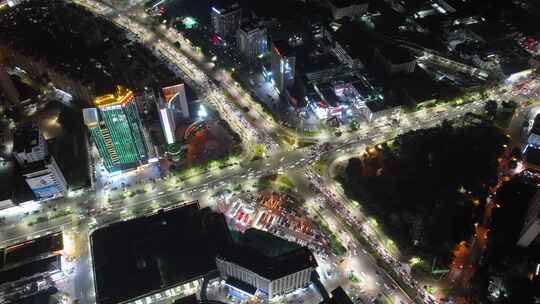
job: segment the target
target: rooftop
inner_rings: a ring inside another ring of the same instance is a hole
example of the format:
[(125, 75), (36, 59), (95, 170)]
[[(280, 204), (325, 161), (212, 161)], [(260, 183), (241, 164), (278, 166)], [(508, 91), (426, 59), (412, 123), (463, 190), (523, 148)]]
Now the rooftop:
[(93, 263), (96, 279), (96, 299), (99, 304), (115, 303), (135, 298), (154, 291), (198, 278), (210, 271), (216, 269), (215, 260), (216, 252), (226, 243), (230, 241), (230, 236), (223, 216), (212, 211), (208, 208), (200, 209), (197, 202), (185, 206), (134, 219), (129, 221), (116, 223), (99, 229), (92, 233), (91, 238)]
[(300, 271), (309, 267), (316, 267), (317, 263), (309, 249), (298, 245), (275, 236), (267, 232), (255, 229), (248, 229), (245, 233), (239, 236), (231, 246), (224, 248), (219, 257), (251, 270), (260, 275), (271, 280), (293, 273)]
[(19, 76), (11, 75), (11, 77), (18, 93), (20, 94), (20, 101), (24, 101), (28, 99), (36, 97), (39, 93), (39, 92), (23, 82), (22, 81)]
[(195, 294), (191, 294), (193, 295), (186, 296), (175, 301), (174, 304), (198, 304), (199, 302)]
[(1, 265), (9, 266), (34, 259), (44, 254), (56, 252), (63, 249), (63, 237), (61, 232), (51, 234), (27, 241), (6, 248), (1, 252), (5, 253), (0, 257), (2, 260)]
[(328, 300), (328, 304), (353, 304), (353, 302), (343, 289), (341, 286), (332, 291), (331, 294), (332, 295), (329, 301)]
[(540, 135), (540, 114), (537, 114), (534, 119), (534, 122), (532, 127), (530, 131), (532, 133)]
[(252, 21), (245, 22), (241, 24), (240, 29), (245, 32), (248, 33), (254, 31), (264, 30), (265, 29), (263, 25), (259, 21), (255, 20), (250, 20)]
[(52, 156), (48, 155), (45, 159), (37, 161), (32, 162), (25, 164), (24, 168), (20, 172), (22, 175), (29, 174), (40, 171), (46, 169), (48, 164), (52, 163)]
[(36, 124), (27, 124), (19, 128), (15, 132), (14, 136), (14, 141), (13, 152), (19, 153), (26, 152), (31, 152), (32, 148), (39, 144), (40, 130)]
[(378, 48), (378, 50), (383, 57), (390, 62), (394, 64), (399, 64), (407, 62), (409, 62), (415, 59), (411, 52), (406, 49), (405, 48), (394, 45), (388, 45)]
[(0, 166), (0, 202), (5, 200), (12, 199), (14, 194), (13, 184), (14, 172), (15, 165), (13, 161), (7, 161), (4, 165)]
[(368, 0), (329, 0), (330, 3), (334, 6), (340, 8), (348, 7), (348, 6), (364, 4), (368, 3)]
[(0, 285), (9, 282), (13, 282), (39, 274), (51, 271), (55, 271), (61, 269), (61, 259), (60, 255), (55, 255), (47, 258), (31, 262), (17, 267), (4, 269), (0, 270)]
[(230, 5), (216, 5), (211, 7), (212, 13), (221, 15), (233, 12), (238, 10), (241, 9), (238, 3), (234, 3)]
[(528, 164), (531, 165), (532, 165), (537, 168), (540, 167), (540, 149), (533, 146), (529, 146), (526, 151), (525, 156), (525, 158)]
[(120, 85), (117, 85), (115, 93), (103, 95), (95, 98), (94, 103), (98, 108), (102, 108), (110, 106), (119, 105), (124, 105), (132, 100), (133, 100), (134, 96), (132, 91)]
[(287, 40), (274, 40), (276, 41), (272, 41), (272, 43), (280, 56), (284, 57), (288, 57), (295, 56), (297, 51), (300, 47), (301, 46), (291, 46)]

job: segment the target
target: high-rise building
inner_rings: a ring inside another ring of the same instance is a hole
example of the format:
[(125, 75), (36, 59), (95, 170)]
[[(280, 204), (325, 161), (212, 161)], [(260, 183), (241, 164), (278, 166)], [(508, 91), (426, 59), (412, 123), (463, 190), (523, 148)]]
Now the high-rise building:
[(517, 245), (523, 247), (528, 247), (531, 243), (537, 239), (540, 234), (540, 191), (537, 191), (533, 197), (529, 208), (526, 214), (524, 223)]
[(92, 108), (84, 109), (83, 113), (85, 124), (88, 128), (100, 154), (103, 159), (105, 167), (109, 172), (133, 168), (143, 163), (146, 163), (148, 159), (148, 151), (145, 140), (143, 127), (138, 112), (134, 97), (133, 92), (121, 86), (117, 86), (116, 93), (98, 97), (93, 101), (97, 108)]
[(238, 30), (237, 33), (237, 44), (239, 49), (241, 53), (248, 61), (252, 61), (268, 52), (268, 46), (267, 31), (264, 27), (259, 24), (252, 22), (243, 24)]
[(44, 138), (42, 132), (35, 123), (31, 123), (25, 125), (18, 129), (16, 131), (13, 137), (14, 139), (13, 151), (12, 152), (14, 157), (20, 165), (24, 167), (26, 164), (43, 160), (48, 156), (48, 151), (45, 139)]
[(184, 83), (162, 88), (161, 91), (156, 100), (157, 107), (163, 132), (167, 143), (171, 144), (175, 142), (175, 132), (177, 124), (181, 121), (186, 121), (190, 117)]
[(274, 84), (281, 94), (284, 94), (284, 90), (293, 86), (294, 85), (295, 71), (296, 59), (294, 49), (286, 40), (280, 40), (272, 42), (271, 57), (271, 65)]
[(52, 198), (57, 196), (64, 195), (67, 191), (67, 183), (61, 171), (54, 158), (50, 155), (42, 160), (29, 163), (23, 169), (22, 174), (25, 178), (26, 182), (33, 192), (37, 199), (41, 199)]
[(178, 84), (171, 86), (162, 88), (163, 97), (167, 107), (171, 108), (175, 112), (179, 119), (184, 120), (189, 119), (190, 116), (184, 84)]
[(219, 36), (223, 38), (227, 38), (234, 35), (240, 26), (241, 21), (242, 11), (237, 2), (227, 7), (222, 7), (212, 6), (211, 8), (210, 15), (213, 32)]
[(163, 102), (157, 103), (159, 116), (162, 129), (167, 144), (172, 144), (176, 141), (175, 136), (176, 125), (174, 117), (175, 116), (173, 111), (167, 104)]

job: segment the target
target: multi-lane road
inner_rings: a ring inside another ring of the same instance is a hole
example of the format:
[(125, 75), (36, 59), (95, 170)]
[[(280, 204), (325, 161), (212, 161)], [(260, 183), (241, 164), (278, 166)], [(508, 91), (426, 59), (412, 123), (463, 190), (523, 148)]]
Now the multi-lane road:
[[(69, 197), (57, 202), (57, 209), (69, 208), (73, 214), (30, 226), (24, 220), (0, 229), (1, 246), (61, 229), (74, 228), (86, 236), (88, 228), (130, 218), (184, 201), (198, 200), (205, 204), (212, 204), (211, 194), (216, 192), (253, 179), (274, 173), (290, 172), (298, 186), (308, 182), (303, 170), (322, 157), (333, 159), (346, 156), (372, 145), (392, 139), (411, 130), (433, 127), (445, 119), (453, 119), (483, 109), (483, 100), (456, 107), (445, 105), (401, 115), (398, 125), (382, 120), (373, 125), (337, 138), (317, 138), (319, 144), (300, 149), (290, 151), (290, 147), (279, 147), (280, 135), (289, 133), (266, 114), (230, 77), (226, 71), (216, 71), (187, 43), (182, 43), (182, 49), (175, 48), (172, 42), (184, 39), (179, 34), (160, 28), (154, 32), (145, 27), (144, 12), (119, 12), (96, 1), (79, 0), (75, 2), (98, 14), (108, 18), (132, 33), (175, 67), (179, 73), (216, 107), (220, 114), (243, 139), (245, 150), (256, 144), (261, 144), (266, 148), (268, 157), (202, 173), (180, 182), (167, 178), (157, 181), (151, 190), (130, 197), (115, 199), (104, 204), (99, 192), (88, 191), (75, 197)], [(367, 295), (372, 296), (381, 293), (390, 296), (395, 303), (411, 301), (401, 289), (389, 290), (388, 286), (395, 286), (396, 282), (384, 274), (369, 256), (349, 253), (343, 267), (368, 278), (370, 282)], [(343, 227), (345, 218), (332, 210), (332, 205), (325, 205), (322, 211), (332, 224), (332, 228), (344, 239), (354, 243), (354, 236)], [(92, 302), (92, 295), (89, 291), (92, 280), (86, 277), (92, 271), (78, 271), (75, 278), (80, 289), (76, 296), (87, 302)], [(301, 187), (304, 196), (315, 199), (339, 195), (317, 190)], [(78, 268), (88, 270), (89, 264), (87, 258)], [(330, 181), (326, 180), (328, 192), (336, 192)], [(241, 107), (249, 107), (250, 111), (241, 111)], [(87, 216), (90, 209), (92, 214)]]
[[(11, 243), (62, 229), (75, 227), (86, 234), (89, 226), (106, 224), (135, 217), (144, 212), (151, 212), (184, 201), (198, 200), (205, 204), (212, 204), (211, 193), (240, 184), (245, 184), (250, 180), (255, 180), (259, 177), (275, 173), (281, 173), (302, 170), (322, 157), (334, 158), (340, 155), (350, 155), (352, 151), (357, 151), (380, 142), (386, 141), (411, 130), (434, 126), (444, 119), (452, 119), (472, 111), (477, 111), (483, 107), (483, 102), (476, 102), (458, 108), (454, 107), (420, 111), (401, 118), (401, 127), (390, 127), (385, 125), (344, 135), (328, 144), (319, 144), (296, 150), (278, 152), (264, 159), (213, 171), (205, 172), (179, 183), (171, 179), (165, 179), (157, 182), (154, 190), (131, 197), (110, 201), (105, 210), (90, 191), (77, 197), (64, 199), (56, 208), (71, 208), (76, 214), (29, 226), (23, 222), (10, 228), (0, 230), (0, 236), (4, 244)], [(351, 260), (347, 259), (346, 265), (350, 263), (357, 273), (369, 276), (371, 284), (367, 293), (373, 297), (373, 293), (385, 292), (386, 286), (396, 286), (391, 278), (377, 274), (382, 273), (368, 256), (354, 256)], [(329, 208), (323, 211), (335, 223), (334, 227), (343, 233), (342, 221)], [(407, 299), (406, 295), (398, 291), (391, 291), (392, 298)], [(82, 216), (91, 208), (99, 213), (89, 219)], [(322, 193), (302, 193), (301, 195), (317, 197)], [(81, 274), (77, 271), (77, 278), (84, 281)], [(351, 235), (342, 237), (353, 240)], [(363, 271), (361, 265), (368, 265)], [(322, 148), (329, 145), (329, 149)]]

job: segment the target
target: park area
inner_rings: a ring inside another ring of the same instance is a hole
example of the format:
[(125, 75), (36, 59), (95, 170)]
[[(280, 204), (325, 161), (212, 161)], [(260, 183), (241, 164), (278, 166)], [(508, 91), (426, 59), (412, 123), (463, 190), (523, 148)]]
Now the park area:
[(382, 223), (382, 228), (392, 239), (397, 241), (397, 246), (406, 257), (420, 256), (429, 263), (420, 264), (427, 271), (431, 270), (431, 263), (435, 258), (440, 266), (445, 267), (450, 261), (453, 248), (460, 242), (469, 238), (472, 233), (475, 222), (480, 218), (490, 187), (498, 182), (498, 161), (505, 149), (509, 138), (491, 123), (481, 122), (474, 123), (466, 122), (455, 123), (445, 122), (440, 126), (429, 129), (413, 131), (400, 136), (393, 142), (380, 145), (369, 149), (358, 157), (350, 159), (346, 167), (337, 177), (348, 195), (361, 203), (365, 211)]

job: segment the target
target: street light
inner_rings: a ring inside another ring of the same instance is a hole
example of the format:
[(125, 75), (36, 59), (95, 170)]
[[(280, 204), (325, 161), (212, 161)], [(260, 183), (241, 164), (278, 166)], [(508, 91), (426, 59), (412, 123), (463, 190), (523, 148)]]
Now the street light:
[(422, 262), (422, 259), (418, 257), (412, 257), (409, 261), (410, 266), (414, 266)]

